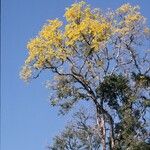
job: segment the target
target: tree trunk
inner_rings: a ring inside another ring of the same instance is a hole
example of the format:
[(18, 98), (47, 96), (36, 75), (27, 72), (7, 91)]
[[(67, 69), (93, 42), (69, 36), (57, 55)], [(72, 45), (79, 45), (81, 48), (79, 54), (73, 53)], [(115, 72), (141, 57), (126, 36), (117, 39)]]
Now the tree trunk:
[[(102, 142), (102, 150), (106, 150), (106, 129), (105, 125), (106, 119), (110, 120), (108, 122), (110, 126), (110, 134), (109, 132), (110, 140), (110, 147), (109, 145), (110, 150), (113, 150), (115, 145), (114, 134), (114, 122), (112, 116), (104, 109), (103, 108), (103, 101), (101, 102), (101, 106), (97, 101), (96, 99), (94, 102), (96, 106), (97, 116), (97, 124), (100, 130), (100, 134)], [(108, 118), (105, 118), (106, 117)]]
[(114, 133), (113, 124), (114, 123), (110, 122), (110, 150), (113, 150), (115, 145), (114, 137)]
[(104, 113), (103, 115), (99, 109), (99, 107), (97, 107), (97, 123), (100, 130), (101, 141), (102, 143), (102, 150), (106, 150), (106, 135), (105, 122), (105, 118)]
[(106, 150), (106, 134), (105, 123), (105, 119), (103, 113), (100, 119), (100, 128), (102, 140), (102, 149), (105, 150)]

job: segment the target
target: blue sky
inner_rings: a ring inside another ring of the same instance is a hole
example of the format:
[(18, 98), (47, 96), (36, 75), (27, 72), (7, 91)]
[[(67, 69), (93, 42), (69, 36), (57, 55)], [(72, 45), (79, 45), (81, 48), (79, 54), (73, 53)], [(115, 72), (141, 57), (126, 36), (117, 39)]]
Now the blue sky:
[[(2, 37), (1, 42), (1, 106), (1, 150), (41, 150), (45, 149), (48, 144), (52, 142), (52, 137), (61, 131), (61, 129), (70, 117), (68, 116), (62, 118), (62, 117), (57, 116), (57, 110), (49, 106), (48, 97), (49, 94), (47, 89), (45, 88), (44, 81), (50, 79), (51, 75), (47, 72), (42, 74), (39, 79), (33, 80), (31, 84), (27, 85), (21, 80), (19, 78), (19, 72), (22, 66), (27, 55), (26, 44), (30, 38), (34, 37), (46, 21), (46, 20), (51, 19), (58, 18), (64, 20), (63, 15), (66, 7), (68, 7), (74, 0), (2, 0), (2, 14), (1, 33)], [(102, 9), (110, 8), (114, 9), (118, 7), (122, 4), (128, 2), (136, 5), (140, 5), (142, 14), (147, 18), (150, 19), (149, 8), (149, 0), (130, 0), (126, 1), (120, 0), (87, 0), (88, 3), (92, 5), (92, 7), (99, 7)]]

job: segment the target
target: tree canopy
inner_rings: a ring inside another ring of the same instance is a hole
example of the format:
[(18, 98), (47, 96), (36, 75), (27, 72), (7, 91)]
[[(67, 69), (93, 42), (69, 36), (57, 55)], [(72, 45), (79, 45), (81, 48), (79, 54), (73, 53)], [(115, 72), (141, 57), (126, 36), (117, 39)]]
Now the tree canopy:
[[(64, 23), (58, 19), (48, 21), (43, 27), (36, 37), (30, 40), (27, 45), (28, 52), (29, 54), (27, 58), (20, 74), (22, 79), (28, 82), (32, 79), (37, 78), (44, 70), (48, 70), (53, 74), (54, 78), (49, 81), (48, 85), (52, 93), (52, 95), (50, 99), (53, 106), (58, 106), (62, 114), (64, 114), (72, 108), (80, 101), (88, 102), (89, 101), (93, 102), (95, 109), (95, 116), (97, 120), (97, 133), (94, 132), (93, 138), (97, 138), (98, 144), (97, 149), (103, 148), (103, 150), (110, 149), (138, 149), (142, 145), (149, 148), (150, 141), (149, 136), (149, 123), (147, 117), (148, 117), (150, 102), (150, 49), (149, 51), (150, 30), (147, 26), (145, 17), (140, 12), (139, 6), (132, 6), (128, 3), (123, 5), (115, 10), (103, 11), (97, 8), (93, 9), (86, 2), (82, 1), (74, 4), (67, 8), (64, 15), (66, 19)], [(71, 137), (79, 140), (83, 136), (78, 134), (78, 130), (74, 135), (74, 128), (67, 128), (62, 135), (64, 139)], [(67, 144), (61, 150), (71, 150)], [(58, 137), (54, 144), (54, 145), (59, 144)], [(91, 125), (86, 131), (87, 132), (92, 129)], [(76, 146), (80, 146), (81, 143), (76, 142)], [(90, 147), (89, 150), (94, 150), (94, 147)], [(86, 134), (85, 137), (88, 138)]]

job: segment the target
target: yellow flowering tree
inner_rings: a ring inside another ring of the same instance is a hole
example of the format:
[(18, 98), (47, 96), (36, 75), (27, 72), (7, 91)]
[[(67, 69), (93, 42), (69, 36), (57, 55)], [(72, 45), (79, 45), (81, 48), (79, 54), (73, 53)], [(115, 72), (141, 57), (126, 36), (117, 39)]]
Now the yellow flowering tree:
[[(35, 38), (31, 39), (27, 45), (28, 52), (29, 54), (27, 58), (20, 74), (21, 78), (26, 81), (29, 81), (34, 78), (37, 78), (42, 71), (47, 70), (51, 71), (54, 76), (54, 80), (49, 81), (48, 85), (52, 91), (51, 104), (60, 107), (62, 113), (68, 112), (75, 104), (81, 100), (86, 100), (94, 103), (101, 140), (103, 150), (106, 150), (107, 148), (114, 149), (117, 140), (115, 136), (116, 121), (113, 117), (113, 115), (118, 115), (119, 111), (118, 107), (116, 108), (116, 103), (121, 107), (123, 106), (123, 102), (115, 102), (116, 98), (119, 101), (120, 97), (117, 96), (114, 100), (108, 101), (109, 97), (102, 98), (99, 93), (99, 89), (105, 93), (99, 85), (109, 85), (104, 82), (106, 77), (120, 74), (124, 77), (129, 78), (131, 86), (131, 91), (135, 91), (131, 95), (130, 99), (134, 100), (137, 99), (144, 100), (139, 96), (140, 94), (141, 86), (134, 84), (133, 72), (136, 77), (142, 75), (144, 82), (147, 82), (147, 86), (143, 87), (146, 93), (149, 85), (150, 59), (146, 40), (149, 40), (150, 33), (149, 29), (146, 25), (146, 19), (141, 14), (138, 6), (132, 6), (128, 4), (123, 5), (115, 11), (108, 10), (106, 13), (98, 9), (92, 9), (89, 5), (82, 1), (78, 3), (74, 3), (71, 7), (67, 8), (64, 15), (67, 23), (64, 23), (58, 19), (48, 21)], [(124, 81), (119, 77), (115, 76), (113, 79)], [(117, 89), (123, 86), (116, 86)], [(110, 140), (110, 145), (106, 143)], [(116, 93), (116, 91), (112, 91), (112, 93)], [(113, 80), (107, 80), (111, 82)]]

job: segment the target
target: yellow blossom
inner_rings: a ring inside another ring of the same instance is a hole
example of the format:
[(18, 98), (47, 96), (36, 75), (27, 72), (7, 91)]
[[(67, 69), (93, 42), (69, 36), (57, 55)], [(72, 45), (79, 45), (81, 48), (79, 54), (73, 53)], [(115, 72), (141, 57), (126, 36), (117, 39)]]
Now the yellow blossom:
[(144, 31), (145, 36), (150, 37), (150, 28), (146, 27), (145, 26)]
[(134, 14), (130, 14), (125, 17), (125, 21), (126, 25), (132, 25), (133, 23), (137, 23), (139, 21), (143, 18), (140, 13), (136, 13)]
[(32, 72), (31, 67), (30, 67), (26, 65), (24, 66), (23, 66), (21, 71), (20, 74), (20, 78), (27, 82), (31, 76), (32, 74)]
[(68, 22), (71, 21), (75, 21), (79, 19), (80, 19), (80, 18), (82, 14), (82, 9), (85, 4), (85, 2), (81, 1), (81, 2), (73, 4), (71, 8), (67, 8), (66, 11), (65, 15), (66, 19)]
[[(27, 48), (29, 51), (29, 56), (26, 61), (25, 63), (28, 64), (33, 62), (34, 60), (34, 67), (37, 68), (42, 68), (47, 60), (49, 63), (52, 59), (56, 58), (59, 59), (64, 59), (62, 60), (66, 59), (66, 57), (67, 56), (61, 55), (61, 58), (60, 58), (59, 58), (60, 54), (59, 55), (60, 51), (59, 49), (62, 49), (63, 41), (63, 35), (61, 31), (58, 29), (62, 26), (62, 22), (57, 19), (55, 20), (49, 20), (47, 24), (45, 24), (37, 37), (31, 40), (30, 41), (27, 46)], [(64, 58), (62, 58), (63, 56), (64, 56)]]
[(121, 6), (121, 7), (116, 10), (120, 13), (126, 13), (131, 9), (131, 5), (128, 3)]
[(139, 24), (143, 24), (143, 26), (145, 22), (145, 18), (140, 14), (139, 10), (139, 6), (132, 6), (129, 4), (125, 4), (123, 5), (119, 8), (117, 9), (117, 13), (119, 13), (119, 18), (120, 16), (119, 20), (116, 20), (115, 23), (116, 24), (116, 28), (114, 28), (113, 27), (114, 33), (120, 34), (122, 37), (134, 32), (133, 30), (137, 30), (135, 28), (135, 26)]
[[(126, 37), (134, 28), (136, 32), (137, 30), (133, 27), (139, 24), (143, 25), (144, 21), (144, 17), (138, 11), (139, 7), (137, 6), (134, 7), (129, 4), (125, 4), (113, 12), (109, 12), (104, 14), (98, 9), (91, 9), (90, 5), (88, 5), (82, 1), (80, 3), (75, 3), (68, 8), (67, 9), (64, 16), (65, 16), (67, 22), (65, 26), (62, 27), (63, 23), (58, 19), (53, 20), (49, 20), (43, 27), (36, 37), (30, 40), (27, 45), (28, 53), (29, 54), (25, 62), (25, 66), (22, 70), (22, 78), (25, 80), (30, 77), (32, 73), (32, 69), (42, 69), (56, 64), (60, 62), (67, 62), (69, 57), (73, 57), (78, 53), (84, 57), (93, 54), (98, 53), (105, 48), (106, 44), (110, 42), (113, 36)], [(150, 31), (146, 29), (142, 31), (147, 35)]]
[[(83, 42), (88, 43), (89, 47), (97, 51), (99, 50), (99, 46), (102, 41), (107, 40), (110, 35), (111, 28), (111, 24), (107, 22), (107, 19), (100, 14), (99, 10), (96, 9), (92, 10), (89, 5), (87, 5), (83, 2), (79, 2), (81, 3), (76, 3), (69, 8), (68, 8), (66, 13), (65, 14), (67, 21), (69, 21), (70, 22), (66, 25), (65, 30), (66, 41), (66, 45), (69, 46), (76, 44), (74, 43)], [(72, 15), (73, 13), (74, 15), (74, 16)]]

